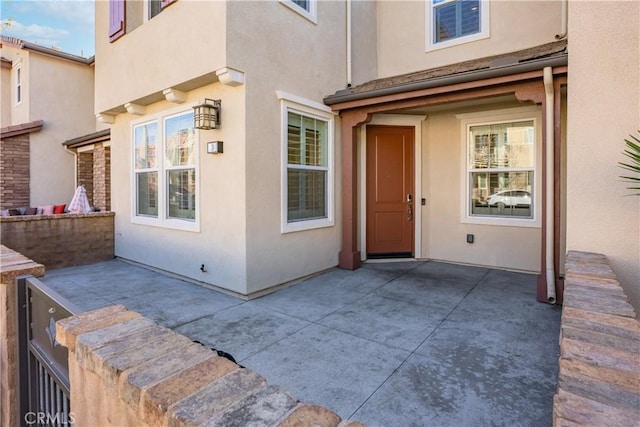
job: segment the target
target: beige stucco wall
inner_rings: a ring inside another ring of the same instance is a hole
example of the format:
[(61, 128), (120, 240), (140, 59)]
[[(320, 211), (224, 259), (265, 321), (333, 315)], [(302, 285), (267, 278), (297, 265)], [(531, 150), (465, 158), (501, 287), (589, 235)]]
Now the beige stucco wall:
[(44, 120), (44, 126), (41, 132), (32, 133), (30, 143), (30, 168), (31, 204), (36, 205), (69, 203), (75, 191), (75, 156), (62, 148), (62, 142), (95, 131), (95, 118), (92, 111), (93, 103), (93, 68), (87, 65), (31, 53), (30, 58), (30, 120)]
[[(30, 100), (30, 87), (29, 83), (30, 77), (30, 66), (29, 62), (30, 52), (17, 48), (4, 42), (0, 52), (3, 57), (12, 61), (12, 70), (3, 69), (2, 78), (2, 100), (3, 104), (2, 121), (2, 127), (29, 122), (30, 120), (29, 110)], [(16, 103), (16, 76), (15, 71), (18, 66), (21, 70), (22, 100), (20, 103)], [(5, 105), (9, 107), (8, 111), (4, 111)]]
[(4, 67), (0, 69), (0, 85), (2, 92), (2, 96), (0, 96), (0, 128), (8, 126), (11, 124), (11, 106), (13, 102), (12, 85), (13, 87), (12, 77), (13, 73), (13, 69)]
[[(337, 258), (340, 246), (340, 229), (338, 219), (333, 227), (282, 234), (281, 229), (282, 193), (281, 188), (282, 161), (281, 106), (275, 91), (279, 90), (321, 104), (323, 97), (346, 85), (345, 26), (346, 10), (343, 2), (318, 2), (318, 19), (316, 25), (279, 2), (229, 2), (229, 40), (228, 50), (230, 63), (246, 72), (247, 110), (246, 160), (247, 254), (247, 292), (253, 292), (337, 265)], [(340, 205), (340, 194), (337, 190), (333, 196), (335, 211), (334, 217), (339, 219)], [(339, 143), (336, 139), (334, 146), (336, 173), (340, 166)], [(340, 187), (340, 174), (335, 174), (336, 189)], [(261, 31), (247, 32), (247, 27), (258, 27)], [(335, 127), (337, 135), (339, 127), (336, 121)]]
[[(64, 141), (93, 132), (96, 128), (96, 123), (93, 113), (93, 68), (89, 65), (4, 44), (2, 48), (2, 56), (13, 61), (13, 67), (21, 66), (22, 82), (22, 103), (15, 105), (15, 81), (6, 86), (3, 79), (3, 110), (9, 97), (10, 110), (2, 113), (3, 121), (2, 126), (16, 125), (39, 120), (44, 120), (43, 130), (30, 134), (30, 196), (31, 206), (68, 203), (73, 196), (75, 188), (75, 169), (74, 156), (61, 146)], [(7, 75), (14, 79), (15, 70), (3, 70), (3, 78)]]
[[(464, 222), (463, 213), (463, 196), (465, 185), (466, 173), (462, 159), (466, 156), (462, 142), (465, 136), (461, 128), (461, 122), (455, 114), (481, 111), (476, 108), (472, 110), (467, 109), (430, 114), (423, 125), (422, 158), (422, 195), (428, 202), (421, 208), (422, 234), (422, 258), (534, 272), (540, 272), (541, 230), (540, 225), (530, 227), (476, 224)], [(540, 111), (536, 113), (525, 113), (521, 116), (538, 118), (537, 139), (538, 148), (536, 152), (538, 168), (536, 174), (541, 175), (540, 148)], [(513, 105), (505, 105), (486, 106), (484, 111), (498, 112)], [(534, 206), (541, 203), (540, 192), (534, 189)], [(466, 242), (466, 234), (474, 234), (474, 243), (470, 244)], [(535, 179), (537, 186), (540, 182), (540, 176)], [(477, 119), (481, 122), (487, 120)]]
[[(217, 1), (180, 0), (158, 15), (112, 43), (108, 39), (109, 2), (101, 1), (96, 2), (95, 46), (96, 50), (96, 98), (95, 109), (97, 113), (120, 107), (124, 104), (154, 94), (161, 96), (163, 90), (214, 71), (226, 65), (226, 1)], [(137, 18), (134, 16), (128, 16), (129, 21)]]
[[(246, 274), (245, 269), (246, 262), (245, 175), (245, 153), (244, 86), (233, 88), (217, 83), (189, 92), (186, 103), (179, 105), (165, 101), (149, 105), (144, 116), (120, 114), (111, 129), (112, 208), (116, 213), (115, 255), (240, 293), (245, 293)], [(190, 111), (193, 104), (205, 97), (223, 100), (222, 128), (209, 131), (196, 131), (199, 135), (199, 191), (197, 195), (200, 201), (200, 230), (195, 232), (132, 223), (132, 158), (133, 154), (131, 134), (133, 124), (154, 117), (158, 113)], [(206, 154), (206, 142), (213, 140), (224, 140), (224, 153), (216, 155)], [(205, 274), (199, 270), (202, 264), (207, 268)]]
[(425, 7), (426, 1), (382, 1), (377, 3), (378, 13), (378, 71), (380, 77), (384, 77), (431, 68), (467, 60), (510, 52), (555, 41), (555, 35), (561, 32), (561, 1), (490, 1), (490, 38), (437, 50), (426, 52), (425, 35), (426, 29)]
[[(640, 197), (630, 195), (633, 191), (625, 189), (628, 185), (618, 177), (624, 173), (616, 163), (625, 159), (620, 153), (625, 149), (624, 138), (640, 129), (640, 11), (640, 2), (569, 2), (569, 62), (567, 194), (567, 249), (602, 253), (607, 256), (614, 271), (638, 311), (640, 307)], [(594, 61), (594, 57), (607, 59)]]

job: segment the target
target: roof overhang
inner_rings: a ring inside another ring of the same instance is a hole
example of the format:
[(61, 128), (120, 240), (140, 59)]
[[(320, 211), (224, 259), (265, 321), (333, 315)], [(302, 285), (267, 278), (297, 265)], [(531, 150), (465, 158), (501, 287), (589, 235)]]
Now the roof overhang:
[(31, 122), (9, 126), (0, 129), (0, 138), (2, 139), (28, 134), (35, 132), (40, 131), (43, 127), (44, 122), (41, 120)]
[(425, 71), (375, 80), (346, 90), (339, 91), (325, 98), (324, 102), (335, 111), (364, 108), (403, 101), (411, 105), (411, 99), (422, 98), (434, 95), (442, 95), (504, 85), (512, 85), (541, 79), (545, 68), (550, 67), (555, 75), (567, 75), (568, 56), (566, 49), (566, 42), (556, 42), (547, 45), (495, 57), (481, 59)]
[(110, 140), (110, 129), (105, 129), (86, 135), (82, 136), (68, 140), (62, 143), (63, 146), (70, 149), (74, 149), (93, 144), (105, 142)]

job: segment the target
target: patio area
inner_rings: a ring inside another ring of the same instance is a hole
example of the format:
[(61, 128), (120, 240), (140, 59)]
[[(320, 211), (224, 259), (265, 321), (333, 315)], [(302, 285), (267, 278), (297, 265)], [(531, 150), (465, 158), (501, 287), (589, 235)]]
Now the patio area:
[(186, 336), (233, 355), (238, 362), (265, 377), (269, 383), (283, 386), (303, 401), (328, 407), (343, 418), (357, 420), (372, 426), (435, 426), (506, 425), (535, 426), (552, 425), (553, 396), (556, 391), (561, 307), (535, 302), (535, 275), (425, 261), (370, 263), (355, 271), (333, 269), (260, 298), (247, 301), (117, 260), (97, 264), (48, 271), (41, 280), (84, 311), (120, 303)]

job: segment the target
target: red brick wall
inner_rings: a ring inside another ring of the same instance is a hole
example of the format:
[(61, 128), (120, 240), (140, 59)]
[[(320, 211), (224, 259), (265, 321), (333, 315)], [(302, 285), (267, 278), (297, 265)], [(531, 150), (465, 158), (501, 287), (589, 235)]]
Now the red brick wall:
[(28, 207), (30, 204), (30, 177), (29, 134), (5, 138), (0, 141), (0, 209), (5, 209), (23, 207)]

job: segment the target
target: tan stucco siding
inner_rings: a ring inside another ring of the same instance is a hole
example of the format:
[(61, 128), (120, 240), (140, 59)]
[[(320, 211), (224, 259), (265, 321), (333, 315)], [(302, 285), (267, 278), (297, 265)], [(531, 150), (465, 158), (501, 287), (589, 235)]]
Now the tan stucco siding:
[[(117, 256), (132, 260), (239, 293), (246, 294), (246, 269), (245, 168), (244, 158), (245, 154), (244, 87), (231, 88), (218, 83), (190, 92), (183, 106), (164, 101), (149, 105), (144, 116), (120, 114), (111, 130), (112, 192), (112, 209), (117, 212), (116, 221), (115, 252)], [(161, 114), (174, 114), (191, 110), (191, 106), (205, 97), (223, 100), (223, 124), (220, 129), (196, 132), (199, 136), (198, 164), (199, 170), (198, 190), (199, 206), (199, 231), (186, 231), (133, 223), (132, 214), (134, 207), (132, 125), (156, 118)], [(206, 154), (206, 141), (224, 140), (224, 153), (216, 155)], [(207, 272), (199, 271), (203, 263)]]
[[(39, 119), (30, 119), (29, 111), (30, 77), (30, 67), (29, 62), (30, 52), (6, 44), (2, 44), (1, 55), (12, 62), (12, 69), (3, 69), (2, 78), (2, 100), (3, 104), (2, 121), (2, 127), (20, 124)], [(21, 71), (21, 102), (17, 103), (16, 82), (16, 71), (18, 67)], [(5, 105), (9, 108), (4, 112)]]
[[(454, 113), (431, 114), (423, 124), (422, 159), (422, 197), (426, 199), (426, 205), (421, 207), (420, 216), (422, 223), (422, 258), (534, 272), (540, 272), (541, 229), (538, 225), (530, 227), (476, 224), (465, 222), (464, 215), (463, 201), (466, 194), (465, 187), (466, 173), (463, 160), (466, 155), (462, 141), (465, 137), (459, 120)], [(470, 244), (466, 242), (466, 234), (474, 234), (474, 243)], [(534, 205), (541, 202), (538, 190)], [(541, 170), (537, 169), (536, 173), (541, 175)], [(536, 183), (541, 182), (536, 176)]]
[(640, 13), (640, 3), (636, 2), (569, 2), (569, 62), (567, 198), (567, 249), (602, 253), (607, 256), (618, 278), (634, 304), (636, 310), (640, 309), (640, 197), (634, 196), (618, 176), (624, 173), (616, 163), (625, 159), (621, 153), (625, 149), (624, 140), (640, 128)]
[(40, 119), (45, 121), (43, 130), (32, 134), (30, 145), (30, 170), (31, 204), (36, 205), (69, 203), (75, 191), (75, 156), (63, 148), (62, 142), (95, 131), (95, 119), (92, 113), (93, 99), (93, 69), (87, 65), (60, 60), (41, 55), (30, 54), (30, 116), (32, 120)]
[[(282, 197), (282, 129), (281, 104), (275, 91), (282, 91), (321, 104), (323, 97), (346, 85), (345, 27), (345, 5), (340, 2), (318, 2), (318, 19), (316, 25), (279, 2), (230, 2), (229, 7), (229, 32), (229, 65), (246, 71), (247, 111), (246, 157), (247, 255), (247, 277), (248, 291), (253, 292), (337, 265), (340, 237), (340, 228), (337, 219), (334, 226), (312, 230), (289, 233), (281, 233)], [(333, 197), (335, 219), (339, 216), (339, 174), (336, 174)], [(335, 171), (340, 170), (339, 143), (334, 139)], [(261, 30), (247, 33), (247, 27)], [(335, 128), (337, 134), (339, 127), (336, 121)]]
[[(100, 113), (153, 94), (161, 94), (163, 90), (198, 77), (214, 72), (226, 65), (226, 1), (217, 1), (180, 0), (150, 20), (143, 23), (111, 44), (108, 35), (109, 2), (96, 2), (96, 97), (95, 112)], [(126, 19), (135, 19), (139, 17), (130, 16)]]
[(378, 2), (378, 69), (379, 77), (385, 77), (432, 68), (477, 58), (511, 52), (555, 41), (555, 35), (561, 32), (561, 1), (493, 1), (487, 2), (490, 8), (490, 37), (480, 40), (436, 50), (426, 51), (425, 33), (430, 27), (426, 25), (425, 10), (426, 1), (384, 1)]
[(12, 79), (13, 71), (11, 68), (5, 68), (3, 67), (0, 72), (0, 86), (3, 92), (0, 98), (1, 105), (0, 106), (0, 127), (6, 127), (12, 124), (11, 122), (12, 104), (14, 103), (13, 84), (14, 84)]

